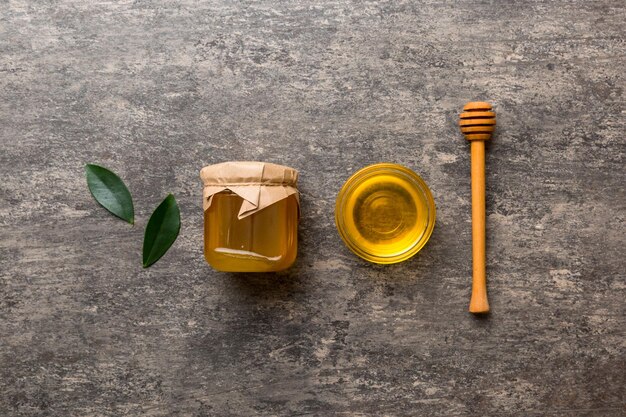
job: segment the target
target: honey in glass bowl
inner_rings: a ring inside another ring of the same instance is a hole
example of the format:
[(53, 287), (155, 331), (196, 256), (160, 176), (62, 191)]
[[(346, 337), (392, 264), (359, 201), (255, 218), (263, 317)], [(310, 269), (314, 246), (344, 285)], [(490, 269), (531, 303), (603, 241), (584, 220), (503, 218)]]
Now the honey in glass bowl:
[(343, 241), (354, 253), (368, 261), (381, 264), (389, 264), (404, 261), (417, 253), (426, 243), (430, 237), (434, 228), (436, 209), (432, 195), (427, 185), (415, 172), (401, 165), (389, 163), (380, 163), (363, 168), (351, 176), (342, 187), (336, 200), (335, 215), (336, 226)]

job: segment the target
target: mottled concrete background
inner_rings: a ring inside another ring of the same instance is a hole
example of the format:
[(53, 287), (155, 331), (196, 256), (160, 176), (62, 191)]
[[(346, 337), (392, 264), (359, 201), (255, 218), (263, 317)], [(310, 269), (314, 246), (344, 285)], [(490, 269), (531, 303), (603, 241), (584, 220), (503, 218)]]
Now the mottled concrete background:
[[(625, 6), (621, 1), (301, 1), (45, 1), (3, 0), (0, 9), (0, 416), (545, 416), (626, 416), (626, 270), (624, 236), (626, 227)], [(287, 164), (301, 170), (302, 211), (300, 255), (293, 269), (277, 275), (230, 275), (211, 271), (202, 258), (201, 185), (197, 174), (202, 165), (235, 159), (264, 160)], [(381, 160), (401, 163), (417, 171), (431, 187), (439, 210), (434, 236), (422, 252), (406, 263), (381, 268), (359, 260), (341, 243), (333, 223), (334, 198), (344, 180), (356, 169)], [(471, 265), (469, 150), (456, 125), (460, 107), (472, 99), (490, 100), (498, 111), (498, 133), (488, 151), (488, 274), (492, 316), (481, 320), (468, 315)], [(169, 191), (177, 196), (184, 220), (179, 240), (160, 262), (148, 270), (141, 269), (141, 236), (150, 212)], [(138, 222), (133, 228), (99, 208), (87, 191), (82, 169), (86, 162), (103, 164), (122, 175), (135, 197)]]

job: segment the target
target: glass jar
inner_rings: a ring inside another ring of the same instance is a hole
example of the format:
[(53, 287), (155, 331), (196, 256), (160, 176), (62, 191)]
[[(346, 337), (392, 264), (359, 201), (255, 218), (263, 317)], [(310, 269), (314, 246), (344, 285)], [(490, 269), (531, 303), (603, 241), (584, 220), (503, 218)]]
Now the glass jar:
[(296, 187), (298, 172), (292, 168), (268, 163), (243, 161), (245, 162), (228, 162), (209, 166), (202, 169), (201, 175), (204, 185), (204, 253), (207, 262), (215, 269), (227, 272), (267, 272), (284, 270), (294, 263), (297, 253), (297, 227), (299, 216), (299, 194)]

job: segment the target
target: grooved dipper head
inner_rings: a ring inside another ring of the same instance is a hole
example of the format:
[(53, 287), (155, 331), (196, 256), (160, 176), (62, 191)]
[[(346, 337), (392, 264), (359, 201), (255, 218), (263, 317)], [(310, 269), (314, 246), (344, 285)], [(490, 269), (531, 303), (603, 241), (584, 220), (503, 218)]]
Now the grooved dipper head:
[(489, 103), (483, 102), (469, 102), (464, 106), (463, 111), (460, 115), (460, 120), (459, 124), (462, 132), (465, 136), (467, 140), (486, 140), (490, 139), (496, 124), (496, 117), (495, 112), (491, 111), (492, 107)]

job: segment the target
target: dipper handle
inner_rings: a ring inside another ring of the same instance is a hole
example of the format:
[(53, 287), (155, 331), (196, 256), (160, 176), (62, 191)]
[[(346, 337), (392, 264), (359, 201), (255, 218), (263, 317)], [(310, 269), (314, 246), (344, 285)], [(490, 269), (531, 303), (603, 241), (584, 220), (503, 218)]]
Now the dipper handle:
[(461, 119), (460, 124), (462, 131), (471, 144), (471, 180), (472, 202), (472, 229), (473, 267), (472, 292), (469, 309), (472, 314), (488, 313), (490, 309), (488, 304), (486, 284), (486, 258), (485, 235), (486, 226), (485, 207), (485, 140), (489, 140), (496, 124), (495, 115), (490, 104), (482, 102), (470, 102), (464, 106), (464, 112), (460, 115)]
[(485, 143), (481, 140), (471, 141), (471, 181), (472, 203), (472, 240), (473, 268), (472, 291), (469, 309), (470, 313), (489, 313), (489, 306), (487, 297), (486, 280), (486, 242), (485, 187)]

